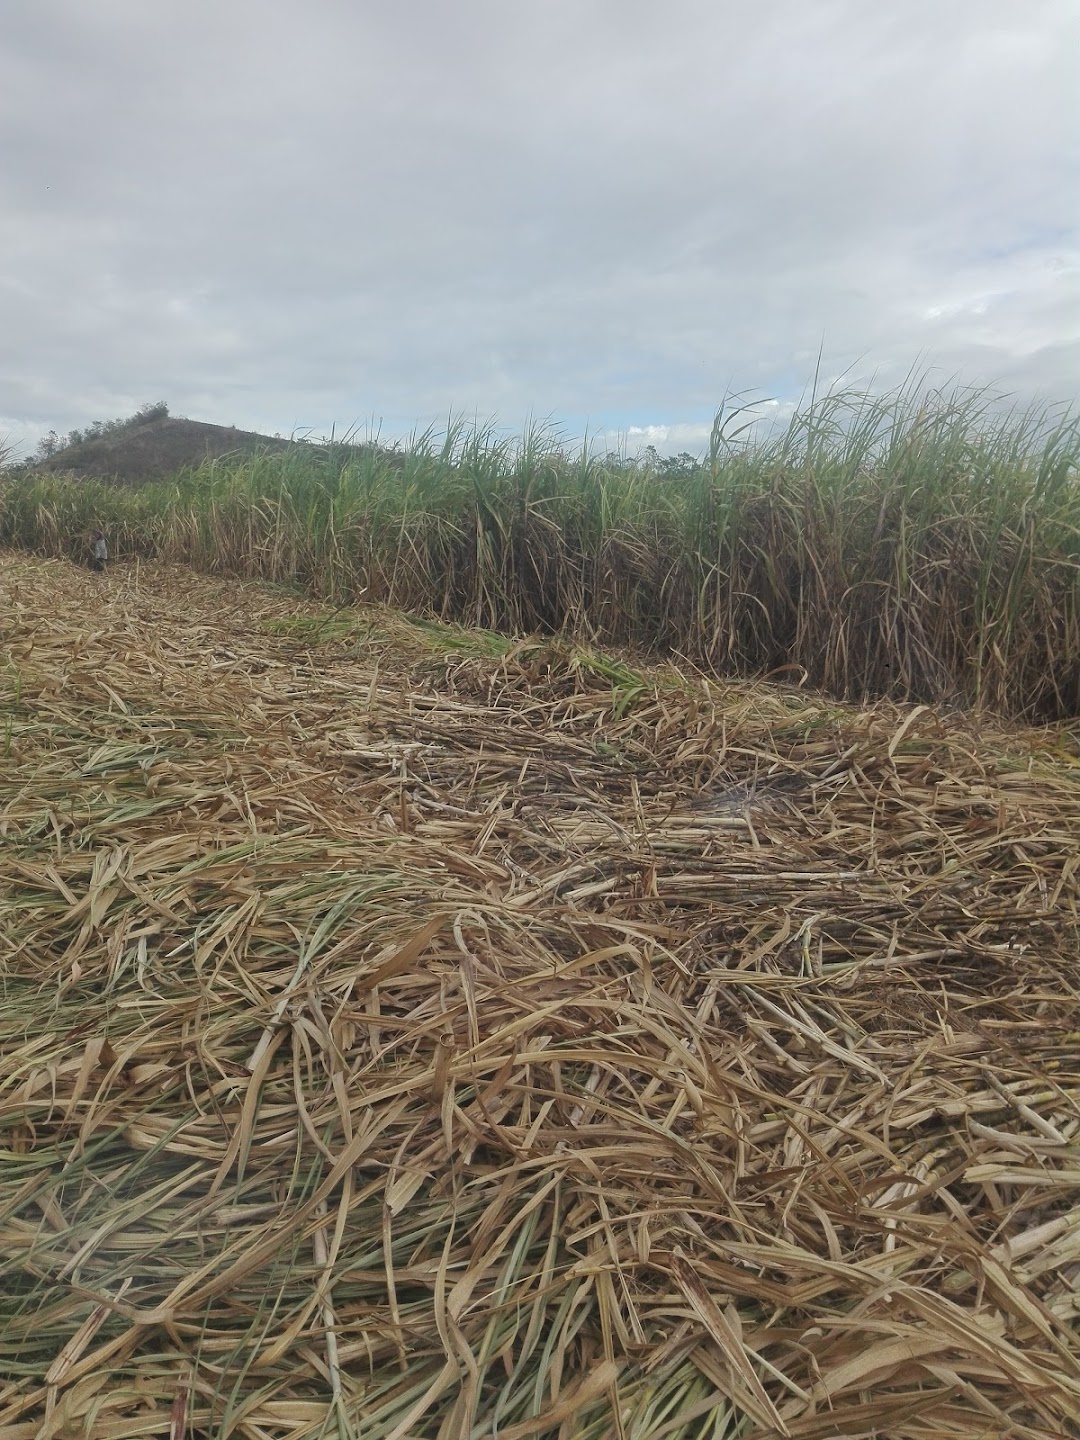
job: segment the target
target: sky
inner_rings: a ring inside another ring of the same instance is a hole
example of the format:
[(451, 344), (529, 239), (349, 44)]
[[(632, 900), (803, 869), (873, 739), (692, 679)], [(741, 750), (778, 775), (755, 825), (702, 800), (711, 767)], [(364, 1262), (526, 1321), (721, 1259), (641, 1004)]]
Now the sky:
[(0, 8), (0, 439), (31, 450), (41, 436), (166, 400), (173, 414), (288, 435), (354, 427), (393, 440), (454, 415), (515, 430), (538, 420), (569, 436), (617, 437), (621, 447), (700, 452), (716, 409), (731, 391), (787, 406), (815, 375), (889, 389), (917, 366), (934, 383), (992, 386), (1021, 400), (1074, 401), (1080, 394), (1080, 63), (1080, 0), (380, 0), (4, 0)]

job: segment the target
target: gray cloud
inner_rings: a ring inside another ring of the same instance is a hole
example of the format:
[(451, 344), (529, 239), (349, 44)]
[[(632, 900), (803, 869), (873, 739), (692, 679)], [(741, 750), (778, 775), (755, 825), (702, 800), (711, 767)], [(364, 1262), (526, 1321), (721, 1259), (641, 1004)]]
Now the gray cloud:
[(279, 430), (381, 418), (388, 434), (459, 411), (519, 425), (527, 414), (553, 415), (569, 426), (697, 437), (729, 385), (790, 398), (811, 372), (822, 344), (829, 367), (896, 381), (920, 358), (943, 375), (1066, 399), (1080, 390), (1080, 132), (1072, 95), (1078, 23), (1073, 0), (880, 0), (780, 0), (767, 7), (744, 0), (546, 0), (540, 7), (497, 0), (400, 0), (396, 5), (328, 0), (160, 0), (28, 0), (7, 7), (0, 57), (0, 429), (28, 439), (166, 397), (175, 412)]

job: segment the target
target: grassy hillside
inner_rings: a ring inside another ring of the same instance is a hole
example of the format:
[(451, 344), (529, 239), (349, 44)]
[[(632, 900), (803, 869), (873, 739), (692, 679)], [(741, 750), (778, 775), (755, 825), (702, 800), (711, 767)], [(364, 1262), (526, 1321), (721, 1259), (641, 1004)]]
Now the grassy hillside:
[(424, 1440), (971, 1440), (1048, 1440), (1080, 1430), (1077, 1270), (1080, 1223), (1080, 754), (1070, 737), (887, 703), (859, 709), (767, 685), (712, 684), (672, 666), (634, 668), (592, 650), (412, 621), (380, 606), (338, 607), (153, 562), (91, 576), (63, 562), (0, 554), (0, 1435), (5, 1439)]
[(209, 423), (162, 415), (141, 424), (118, 426), (110, 433), (86, 438), (60, 449), (46, 459), (35, 462), (33, 468), (47, 474), (69, 474), (79, 477), (111, 478), (133, 485), (167, 477), (182, 469), (228, 456), (241, 457), (286, 449), (289, 441)]
[(1075, 420), (1037, 412), (1002, 414), (980, 397), (904, 393), (882, 398), (835, 394), (797, 414), (785, 433), (743, 444), (718, 424), (706, 462), (673, 471), (570, 455), (535, 432), (517, 444), (455, 430), (439, 445), (425, 437), (402, 453), (343, 446), (290, 446), (272, 454), (203, 463), (167, 484), (135, 490), (28, 475), (0, 487), (0, 540), (48, 554), (82, 555), (91, 525), (105, 526), (119, 555), (180, 559), (201, 569), (295, 583), (338, 602), (367, 598), (508, 633), (546, 631), (682, 657), (713, 672), (736, 675), (784, 674), (841, 697), (942, 701), (1043, 718), (1080, 715), (1080, 437)]

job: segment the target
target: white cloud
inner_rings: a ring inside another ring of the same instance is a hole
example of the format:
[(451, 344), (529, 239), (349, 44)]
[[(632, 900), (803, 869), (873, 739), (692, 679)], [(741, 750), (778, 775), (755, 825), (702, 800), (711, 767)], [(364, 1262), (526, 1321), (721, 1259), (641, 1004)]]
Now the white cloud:
[(1071, 0), (879, 0), (778, 0), (766, 8), (746, 0), (549, 0), (534, 8), (481, 0), (374, 7), (338, 0), (163, 0), (151, 7), (132, 0), (39, 0), (7, 17), (0, 61), (0, 288), (7, 361), (0, 362), (0, 410), (31, 434), (106, 417), (162, 397), (177, 411), (283, 431), (375, 416), (393, 434), (458, 411), (519, 425), (529, 412), (618, 433), (665, 428), (665, 444), (692, 450), (726, 391), (751, 387), (786, 400), (803, 386), (823, 346), (826, 367), (899, 380), (919, 358), (947, 374), (1065, 397), (1080, 392), (1080, 118), (1071, 98), (1078, 11)]
[(652, 446), (662, 453), (671, 454), (685, 452), (696, 454), (708, 446), (711, 432), (711, 424), (661, 424), (649, 424), (642, 426), (629, 426), (625, 432), (626, 447), (630, 454), (647, 446)]

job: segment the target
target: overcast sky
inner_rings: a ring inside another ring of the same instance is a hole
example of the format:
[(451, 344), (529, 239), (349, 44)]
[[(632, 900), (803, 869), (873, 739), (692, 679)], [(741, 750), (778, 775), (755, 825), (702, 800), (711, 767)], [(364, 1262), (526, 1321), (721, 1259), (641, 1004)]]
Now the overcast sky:
[(715, 408), (729, 388), (787, 400), (803, 387), (823, 346), (825, 369), (891, 385), (918, 361), (936, 376), (1062, 401), (1080, 390), (1080, 0), (241, 0), (2, 0), (0, 7), (0, 432), (22, 443), (164, 398), (174, 414), (283, 433), (371, 423), (391, 438), (455, 413), (518, 427), (530, 416), (553, 418), (569, 435), (606, 430), (674, 449), (701, 449)]

